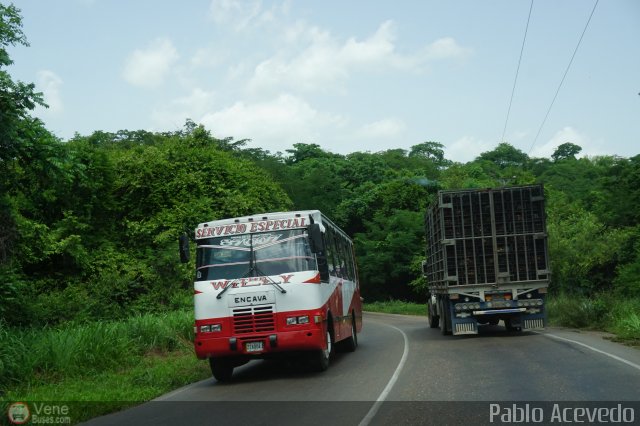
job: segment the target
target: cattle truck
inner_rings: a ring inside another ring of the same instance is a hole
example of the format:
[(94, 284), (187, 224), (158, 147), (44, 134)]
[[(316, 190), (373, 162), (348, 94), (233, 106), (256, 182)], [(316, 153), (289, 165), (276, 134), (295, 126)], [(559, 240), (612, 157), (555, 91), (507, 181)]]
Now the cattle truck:
[(427, 311), (430, 328), (441, 328), (442, 334), (477, 334), (479, 325), (487, 324), (496, 325), (502, 320), (508, 332), (544, 328), (546, 321), (546, 295), (550, 278), (545, 209), (544, 189), (541, 184), (482, 189), (440, 190), (435, 201), (427, 210), (425, 216), (426, 254), (423, 269), (428, 285)]

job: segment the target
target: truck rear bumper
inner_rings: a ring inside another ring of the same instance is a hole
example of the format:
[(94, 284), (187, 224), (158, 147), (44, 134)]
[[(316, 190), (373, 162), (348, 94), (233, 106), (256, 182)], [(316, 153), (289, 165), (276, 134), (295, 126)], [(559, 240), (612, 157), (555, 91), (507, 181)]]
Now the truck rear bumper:
[(473, 315), (465, 318), (456, 317), (452, 318), (452, 335), (478, 334), (479, 323), (477, 319), (481, 318), (485, 321), (490, 318), (494, 320), (494, 325), (499, 320), (505, 321), (505, 326), (508, 321), (510, 327), (515, 328), (519, 328), (523, 330), (544, 329), (546, 322), (546, 317), (544, 312), (535, 313), (531, 314), (526, 312), (526, 308), (515, 308), (511, 309), (489, 310), (473, 312)]
[(521, 313), (526, 311), (526, 308), (515, 308), (511, 309), (501, 309), (491, 310), (473, 311), (473, 315), (477, 316), (478, 315), (489, 315), (504, 314)]

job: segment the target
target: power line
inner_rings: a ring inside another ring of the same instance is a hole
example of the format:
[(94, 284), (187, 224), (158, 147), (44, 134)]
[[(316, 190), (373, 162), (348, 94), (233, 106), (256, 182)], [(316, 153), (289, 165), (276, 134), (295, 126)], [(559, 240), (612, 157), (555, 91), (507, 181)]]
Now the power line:
[(584, 28), (572, 56), (556, 91), (552, 101), (540, 126), (532, 144), (528, 152), (528, 155), (537, 141), (537, 140), (546, 121), (554, 104), (560, 90), (575, 57), (582, 40), (591, 20), (593, 16), (599, 0), (596, 0), (594, 4), (593, 8)]
[(515, 76), (511, 95), (504, 127), (502, 136), (500, 140), (502, 142), (504, 142), (504, 138), (506, 133), (507, 126), (509, 119), (511, 109), (515, 91), (517, 81), (520, 67), (524, 49), (527, 33), (532, 11), (533, 4), (533, 0), (531, 0), (530, 8), (526, 25), (519, 59)]

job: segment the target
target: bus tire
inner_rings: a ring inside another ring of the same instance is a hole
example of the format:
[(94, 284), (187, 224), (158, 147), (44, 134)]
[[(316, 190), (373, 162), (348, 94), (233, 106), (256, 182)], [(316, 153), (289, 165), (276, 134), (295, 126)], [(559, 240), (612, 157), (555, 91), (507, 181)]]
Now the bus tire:
[(326, 348), (313, 352), (312, 358), (313, 366), (316, 371), (321, 372), (325, 371), (328, 369), (333, 352), (334, 348), (334, 340), (332, 330), (332, 324), (330, 320), (327, 325), (326, 336)]
[(351, 336), (345, 340), (343, 345), (344, 349), (348, 352), (354, 352), (358, 345), (357, 336), (357, 332), (355, 315), (353, 312), (351, 319)]
[(209, 362), (213, 377), (219, 382), (226, 382), (230, 381), (233, 373), (234, 365), (231, 360), (223, 358), (216, 358), (210, 357)]

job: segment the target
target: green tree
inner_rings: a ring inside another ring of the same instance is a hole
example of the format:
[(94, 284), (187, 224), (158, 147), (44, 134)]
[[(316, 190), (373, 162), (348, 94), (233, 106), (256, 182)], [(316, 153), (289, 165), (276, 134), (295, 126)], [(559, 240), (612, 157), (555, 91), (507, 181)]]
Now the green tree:
[(27, 40), (22, 30), (22, 19), (17, 8), (12, 5), (7, 6), (0, 4), (0, 112), (0, 168), (0, 174), (6, 179), (8, 167), (8, 163), (17, 158), (26, 159), (33, 144), (21, 123), (29, 118), (29, 112), (39, 105), (45, 106), (41, 93), (35, 91), (35, 85), (13, 80), (5, 68), (13, 63), (7, 51), (7, 47), (19, 45), (28, 46)]
[(405, 210), (396, 210), (389, 214), (377, 212), (371, 222), (367, 223), (367, 231), (361, 234), (356, 234), (355, 241), (356, 252), (362, 285), (362, 293), (365, 300), (371, 301), (389, 299), (410, 300), (417, 297), (408, 284), (417, 278), (416, 271), (411, 267), (416, 254), (424, 251), (423, 213)]
[(442, 172), (441, 177), (441, 183), (444, 188), (451, 189), (484, 188), (499, 186), (499, 183), (495, 177), (488, 174), (478, 162), (466, 163), (468, 164), (455, 163)]
[(320, 146), (316, 144), (297, 143), (293, 145), (293, 149), (284, 150), (290, 155), (285, 160), (287, 164), (293, 164), (301, 162), (308, 159), (318, 158), (331, 159), (340, 158), (340, 155), (331, 153), (323, 150)]
[(292, 163), (289, 167), (286, 181), (282, 182), (282, 186), (292, 198), (295, 209), (317, 209), (332, 217), (337, 206), (346, 194), (341, 177), (345, 165), (343, 160), (339, 158), (329, 160), (325, 158), (315, 157), (308, 157), (303, 160)]
[(575, 159), (575, 156), (582, 151), (582, 148), (579, 146), (569, 142), (567, 142), (558, 146), (554, 152), (551, 157), (553, 160), (555, 162), (568, 159)]
[(553, 162), (539, 177), (540, 181), (544, 182), (546, 186), (562, 191), (571, 201), (577, 201), (589, 210), (597, 200), (598, 194), (603, 191), (608, 192), (613, 188), (599, 188), (599, 183), (607, 170), (609, 162), (603, 159), (597, 159), (581, 158), (574, 160)]
[(628, 230), (608, 228), (598, 220), (597, 216), (583, 208), (579, 202), (569, 200), (567, 196), (561, 192), (547, 188), (549, 246), (553, 277), (553, 289), (573, 293), (592, 294), (599, 291), (610, 291), (617, 267), (622, 257), (627, 258), (626, 249), (632, 236)]
[(443, 168), (449, 166), (452, 162), (444, 158), (444, 147), (441, 143), (430, 141), (428, 141), (412, 146), (409, 153), (409, 157), (426, 159), (433, 163), (438, 168)]
[[(22, 217), (20, 210), (23, 204), (31, 204), (21, 191), (25, 188), (24, 183), (31, 170), (40, 168), (49, 169), (47, 165), (41, 161), (50, 147), (49, 143), (40, 143), (38, 137), (45, 132), (40, 122), (30, 117), (30, 112), (38, 105), (46, 106), (43, 101), (41, 93), (35, 92), (35, 85), (13, 80), (6, 69), (13, 63), (7, 51), (8, 46), (29, 46), (22, 30), (22, 20), (19, 9), (12, 5), (6, 6), (0, 3), (0, 320), (11, 317), (16, 313), (14, 307), (19, 305), (26, 286), (18, 259), (22, 257), (21, 229)], [(42, 175), (41, 180), (47, 177)]]
[(500, 168), (503, 169), (511, 166), (516, 167), (523, 168), (527, 166), (529, 159), (528, 155), (507, 143), (503, 142), (498, 145), (494, 150), (481, 153), (478, 159), (481, 160), (485, 160), (493, 163)]
[(594, 205), (594, 210), (605, 224), (616, 227), (633, 227), (640, 223), (640, 154), (628, 159), (616, 158), (600, 158), (596, 159), (600, 168), (597, 191), (591, 198)]

